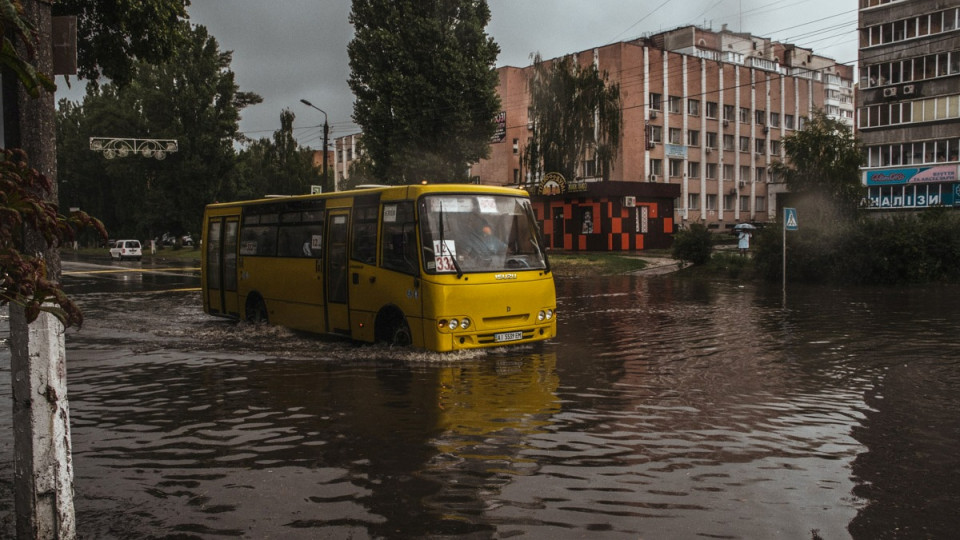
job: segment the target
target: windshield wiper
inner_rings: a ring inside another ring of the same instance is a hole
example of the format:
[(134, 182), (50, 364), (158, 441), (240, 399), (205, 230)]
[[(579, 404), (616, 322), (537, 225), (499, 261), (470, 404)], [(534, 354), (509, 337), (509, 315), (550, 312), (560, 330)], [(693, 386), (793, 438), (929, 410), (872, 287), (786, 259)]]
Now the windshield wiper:
[[(446, 249), (444, 237), (444, 219), (443, 204), (441, 199), (440, 204), (439, 221), (440, 219), (439, 227), (440, 245), (441, 257)], [(456, 270), (458, 279), (462, 278), (463, 272), (458, 262), (457, 262), (455, 254), (451, 252), (450, 255), (451, 260)]]

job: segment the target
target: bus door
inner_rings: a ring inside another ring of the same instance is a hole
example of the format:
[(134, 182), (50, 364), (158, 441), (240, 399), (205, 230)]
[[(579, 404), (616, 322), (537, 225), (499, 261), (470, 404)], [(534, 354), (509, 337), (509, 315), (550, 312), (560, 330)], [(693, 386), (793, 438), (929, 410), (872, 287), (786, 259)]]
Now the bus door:
[(327, 212), (326, 235), (327, 246), (324, 250), (325, 268), (325, 279), (327, 332), (350, 335), (350, 323), (348, 303), (349, 263), (348, 243), (349, 221), (350, 213), (349, 209), (332, 209)]
[(204, 238), (206, 254), (206, 289), (207, 293), (206, 302), (210, 313), (239, 315), (237, 288), (237, 255), (239, 220), (239, 216), (212, 217), (208, 222), (206, 234)]

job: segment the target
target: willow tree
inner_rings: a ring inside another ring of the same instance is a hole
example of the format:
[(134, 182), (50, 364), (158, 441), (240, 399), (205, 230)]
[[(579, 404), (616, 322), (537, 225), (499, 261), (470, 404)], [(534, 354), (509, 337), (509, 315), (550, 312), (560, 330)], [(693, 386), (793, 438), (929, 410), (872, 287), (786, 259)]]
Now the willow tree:
[(595, 65), (581, 66), (568, 56), (545, 63), (538, 53), (535, 57), (530, 85), (530, 121), (534, 127), (532, 137), (523, 153), (523, 165), (534, 178), (546, 173), (558, 172), (568, 180), (576, 179), (583, 163), (590, 151), (596, 163), (597, 175), (608, 181), (613, 162), (620, 147), (622, 130), (622, 107), (619, 84), (609, 82), (607, 71), (601, 72)]

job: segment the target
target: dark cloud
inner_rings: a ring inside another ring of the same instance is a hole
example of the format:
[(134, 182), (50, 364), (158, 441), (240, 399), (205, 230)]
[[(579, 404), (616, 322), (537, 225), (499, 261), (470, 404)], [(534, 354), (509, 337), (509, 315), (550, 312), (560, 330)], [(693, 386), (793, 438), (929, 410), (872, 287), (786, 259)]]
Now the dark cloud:
[[(322, 115), (299, 102), (304, 98), (328, 112), (332, 138), (359, 131), (351, 120), (353, 97), (347, 84), (349, 68), (346, 48), (354, 33), (349, 21), (350, 1), (339, 0), (192, 0), (189, 12), (193, 23), (205, 25), (223, 49), (233, 51), (232, 69), (242, 90), (260, 93), (264, 102), (244, 110), (240, 128), (252, 138), (269, 137), (279, 126), (280, 113), (287, 107), (296, 114), (295, 129), (300, 143), (319, 148), (322, 138)], [(528, 66), (535, 51), (550, 58), (689, 24), (704, 25), (719, 30), (721, 25), (813, 48), (815, 52), (849, 64), (857, 60), (856, 3), (827, 0), (680, 0), (639, 2), (635, 0), (488, 0), (493, 17), (487, 31), (502, 48), (498, 65)], [(82, 99), (82, 91), (71, 94), (71, 99)]]

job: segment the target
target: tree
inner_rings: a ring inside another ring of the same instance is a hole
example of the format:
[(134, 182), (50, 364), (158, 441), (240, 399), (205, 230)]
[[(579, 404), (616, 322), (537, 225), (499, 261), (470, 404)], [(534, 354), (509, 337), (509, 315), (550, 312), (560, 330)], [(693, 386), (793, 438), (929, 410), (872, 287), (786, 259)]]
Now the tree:
[(773, 162), (771, 172), (783, 179), (790, 193), (795, 194), (796, 205), (802, 206), (805, 221), (812, 220), (825, 222), (855, 218), (865, 194), (860, 178), (859, 168), (862, 162), (862, 152), (851, 128), (839, 120), (830, 118), (821, 110), (816, 110), (801, 129), (794, 132), (783, 139), (786, 160)]
[(613, 161), (620, 147), (622, 128), (622, 111), (619, 85), (609, 83), (607, 72), (600, 72), (594, 64), (584, 67), (576, 64), (570, 56), (544, 63), (539, 54), (535, 57), (530, 85), (530, 121), (533, 125), (532, 139), (523, 152), (523, 165), (536, 178), (547, 172), (559, 172), (568, 181), (578, 177), (581, 163), (592, 149), (597, 168), (597, 174), (605, 180), (609, 179)]
[(349, 84), (356, 97), (353, 118), (363, 129), (365, 147), (373, 175), (383, 183), (400, 184), (426, 181), (445, 182), (465, 180), (469, 165), (489, 155), (489, 142), (495, 130), (494, 118), (500, 107), (496, 89), (498, 78), (494, 66), (500, 47), (484, 32), (490, 13), (486, 0), (353, 0), (350, 21), (355, 26), (355, 36), (348, 47), (351, 70)]
[(77, 19), (78, 76), (96, 82), (103, 75), (115, 84), (122, 86), (129, 82), (136, 61), (158, 63), (168, 58), (176, 47), (180, 32), (186, 28), (180, 23), (187, 18), (186, 8), (190, 0), (61, 0), (53, 4), (53, 15), (75, 15)]
[(269, 194), (292, 195), (309, 193), (311, 185), (319, 185), (322, 181), (321, 169), (313, 165), (314, 150), (299, 147), (293, 134), (294, 113), (289, 110), (283, 110), (280, 117), (281, 129), (275, 132), (272, 140), (262, 138), (252, 143), (239, 154), (235, 177), (239, 197), (243, 199), (259, 198)]
[[(83, 208), (100, 216), (109, 229), (125, 236), (146, 238), (169, 232), (178, 235), (199, 229), (204, 204), (233, 197), (238, 187), (228, 182), (236, 160), (234, 142), (243, 139), (238, 130), (240, 109), (262, 100), (259, 95), (239, 91), (230, 67), (231, 53), (220, 51), (216, 41), (201, 25), (183, 31), (170, 60), (157, 65), (135, 63), (129, 83), (123, 87), (110, 83), (97, 87), (90, 85), (81, 106), (62, 102), (58, 115), (58, 137), (65, 151), (59, 154), (59, 165), (65, 185), (61, 200), (66, 204)], [(106, 135), (134, 138), (177, 139), (179, 150), (161, 161), (136, 155), (110, 160), (86, 149), (90, 137)]]

